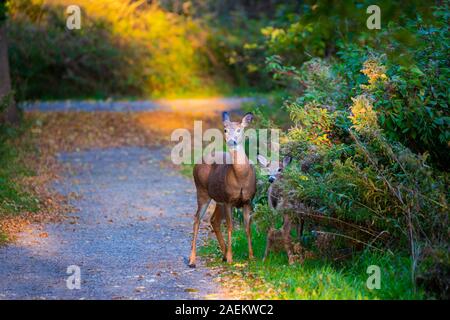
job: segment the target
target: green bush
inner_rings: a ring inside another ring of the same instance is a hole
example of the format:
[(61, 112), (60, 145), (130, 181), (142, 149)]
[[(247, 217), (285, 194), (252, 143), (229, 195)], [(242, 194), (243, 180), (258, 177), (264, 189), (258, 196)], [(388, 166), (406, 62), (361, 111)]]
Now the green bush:
[[(372, 37), (370, 45), (361, 48), (359, 41), (338, 43), (338, 58), (321, 59), (315, 58), (299, 65), (284, 66), (285, 57), (273, 56), (267, 59), (267, 64), (276, 80), (282, 79), (293, 95), (285, 104), (293, 124), (283, 137), (282, 152), (293, 156), (297, 159), (284, 174), (282, 182), (286, 195), (295, 209), (297, 203), (312, 208), (313, 214), (306, 215), (315, 227), (346, 239), (354, 249), (364, 246), (373, 250), (410, 255), (412, 277), (431, 294), (442, 298), (448, 296), (450, 266), (448, 256), (449, 235), (448, 230), (448, 188), (450, 177), (448, 173), (449, 140), (448, 105), (449, 98), (448, 83), (449, 66), (447, 28), (448, 4), (436, 9), (434, 24), (425, 24), (421, 18), (408, 22), (407, 26), (392, 25), (380, 35), (380, 45)], [(262, 201), (256, 208), (256, 216), (265, 228), (268, 220), (278, 221)], [(400, 41), (394, 36), (403, 32), (415, 39), (412, 46)], [(388, 34), (394, 35), (389, 41)]]

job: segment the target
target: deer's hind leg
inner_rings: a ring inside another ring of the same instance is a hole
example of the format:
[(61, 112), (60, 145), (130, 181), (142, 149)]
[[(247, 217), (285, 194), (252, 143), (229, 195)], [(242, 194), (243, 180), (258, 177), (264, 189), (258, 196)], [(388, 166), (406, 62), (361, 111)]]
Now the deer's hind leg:
[(195, 268), (196, 264), (196, 243), (198, 235), (199, 228), (201, 216), (203, 216), (207, 209), (211, 199), (206, 192), (197, 191), (197, 199), (198, 207), (194, 218), (193, 233), (193, 237), (191, 247), (191, 252), (189, 260), (189, 267)]
[(248, 244), (249, 259), (254, 259), (252, 244), (251, 229), (251, 215), (252, 209), (250, 204), (246, 204), (243, 209), (244, 216), (244, 220), (245, 228)]
[(221, 230), (221, 224), (225, 216), (224, 206), (221, 204), (218, 204), (217, 202), (215, 210), (211, 218), (211, 225), (218, 241), (224, 260), (226, 259), (226, 247), (224, 239)]
[(270, 228), (267, 234), (265, 253), (264, 254), (263, 261), (264, 263), (272, 247), (273, 243), (273, 235), (275, 231), (273, 227), (270, 227)]
[(284, 246), (288, 256), (289, 264), (293, 264), (295, 262), (293, 253), (292, 248), (291, 232), (292, 224), (290, 219), (289, 214), (284, 214), (283, 220), (283, 224), (282, 229)]
[(299, 218), (299, 221), (297, 225), (297, 236), (298, 240), (301, 240), (303, 235), (304, 227), (304, 220), (303, 218)]
[(226, 255), (226, 259), (227, 263), (232, 263), (232, 232), (233, 228), (232, 215), (232, 209), (231, 205), (225, 203), (224, 207), (225, 215), (227, 226), (227, 240)]

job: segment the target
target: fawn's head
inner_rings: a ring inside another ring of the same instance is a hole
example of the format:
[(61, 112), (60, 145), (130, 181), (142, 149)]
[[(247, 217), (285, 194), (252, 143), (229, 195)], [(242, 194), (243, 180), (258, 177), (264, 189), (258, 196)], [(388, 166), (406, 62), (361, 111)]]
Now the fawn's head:
[(222, 116), (223, 120), (224, 130), (224, 134), (226, 143), (230, 148), (234, 149), (242, 145), (244, 138), (244, 128), (248, 126), (252, 122), (253, 118), (253, 114), (249, 113), (245, 114), (241, 121), (242, 122), (231, 122), (228, 112), (223, 112)]
[(263, 169), (268, 175), (268, 179), (270, 183), (272, 183), (279, 178), (286, 166), (288, 166), (292, 159), (292, 157), (288, 156), (284, 157), (282, 162), (280, 163), (277, 161), (270, 161), (266, 159), (263, 155), (258, 155), (257, 158), (258, 162), (259, 162)]

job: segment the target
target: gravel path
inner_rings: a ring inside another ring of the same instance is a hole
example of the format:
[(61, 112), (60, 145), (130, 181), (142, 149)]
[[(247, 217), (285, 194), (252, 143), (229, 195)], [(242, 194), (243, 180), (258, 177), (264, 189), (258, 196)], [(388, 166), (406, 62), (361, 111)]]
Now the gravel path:
[(267, 100), (263, 98), (243, 97), (230, 97), (226, 98), (185, 99), (177, 99), (169, 100), (165, 99), (136, 101), (116, 101), (112, 100), (96, 101), (73, 101), (69, 100), (61, 101), (39, 101), (22, 103), (21, 106), (25, 111), (40, 111), (44, 112), (65, 111), (104, 111), (127, 112), (150, 111), (160, 110), (171, 111), (194, 111), (198, 112), (216, 110), (214, 111), (235, 110), (241, 108), (244, 103), (251, 102), (263, 103)]
[[(223, 297), (209, 270), (201, 264), (195, 269), (187, 268), (186, 259), (189, 253), (192, 221), (195, 205), (195, 189), (193, 183), (172, 170), (162, 167), (161, 162), (166, 155), (161, 149), (126, 147), (121, 148), (86, 151), (61, 155), (60, 159), (68, 168), (66, 177), (54, 187), (64, 194), (73, 192), (81, 196), (71, 202), (79, 211), (71, 214), (69, 219), (59, 224), (50, 224), (43, 226), (33, 226), (30, 231), (20, 234), (17, 242), (0, 249), (0, 299), (192, 299), (208, 297)], [(71, 265), (79, 266), (81, 271), (81, 288), (70, 290), (66, 286), (67, 268)]]

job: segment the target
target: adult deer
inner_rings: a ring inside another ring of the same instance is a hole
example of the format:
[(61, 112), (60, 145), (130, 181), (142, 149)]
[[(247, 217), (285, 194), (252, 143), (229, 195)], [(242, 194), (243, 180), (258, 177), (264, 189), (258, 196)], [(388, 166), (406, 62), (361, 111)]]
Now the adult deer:
[[(249, 162), (244, 149), (244, 129), (252, 122), (253, 116), (250, 112), (243, 117), (241, 122), (232, 122), (228, 113), (224, 111), (223, 115), (224, 135), (229, 152), (215, 154), (215, 159), (221, 159), (220, 163), (207, 161), (211, 158), (203, 159), (203, 163), (194, 165), (193, 173), (197, 194), (197, 209), (194, 220), (192, 245), (189, 263), (189, 267), (195, 267), (196, 259), (196, 242), (199, 228), (200, 220), (212, 199), (217, 203), (215, 210), (211, 218), (211, 224), (215, 233), (225, 260), (230, 264), (232, 260), (232, 208), (243, 208), (245, 228), (248, 242), (249, 258), (253, 258), (250, 223), (252, 210), (251, 203), (256, 191), (256, 178), (254, 166)], [(220, 230), (221, 221), (225, 218), (227, 226), (227, 245)]]

